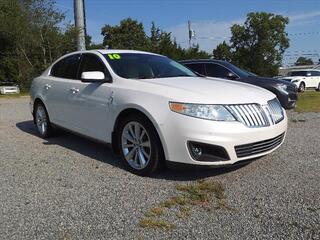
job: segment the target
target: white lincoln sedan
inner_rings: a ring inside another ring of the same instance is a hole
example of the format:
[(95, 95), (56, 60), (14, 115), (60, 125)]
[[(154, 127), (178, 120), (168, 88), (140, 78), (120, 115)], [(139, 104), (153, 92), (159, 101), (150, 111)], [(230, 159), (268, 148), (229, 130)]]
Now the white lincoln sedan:
[(285, 112), (274, 94), (264, 89), (242, 83), (237, 83), (220, 79), (208, 79), (199, 77), (185, 67), (167, 57), (146, 52), (123, 50), (92, 50), (72, 53), (61, 57), (40, 76), (34, 79), (31, 88), (31, 112), (40, 135), (44, 138), (49, 137), (57, 126), (105, 143), (111, 143), (115, 152), (121, 155), (124, 163), (130, 171), (140, 175), (147, 175), (155, 171), (165, 162), (212, 166), (230, 165), (240, 161), (259, 157), (270, 153), (279, 147), (284, 140), (287, 127), (287, 120)]

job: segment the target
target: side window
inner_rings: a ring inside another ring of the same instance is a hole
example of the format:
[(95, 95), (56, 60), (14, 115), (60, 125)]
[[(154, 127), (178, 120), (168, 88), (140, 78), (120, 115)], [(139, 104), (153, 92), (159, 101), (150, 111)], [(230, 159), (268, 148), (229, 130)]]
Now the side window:
[(187, 67), (196, 72), (200, 74), (205, 75), (205, 71), (204, 64), (200, 63), (195, 63), (193, 64), (186, 64)]
[(312, 71), (311, 74), (311, 76), (320, 76), (320, 72), (316, 71)]
[(75, 54), (62, 59), (53, 66), (51, 70), (51, 75), (55, 77), (58, 77), (70, 79), (76, 79), (77, 77), (77, 72), (79, 64), (80, 56), (80, 54)]
[(209, 63), (204, 65), (207, 67), (206, 68), (207, 75), (211, 77), (217, 77), (224, 78), (228, 78), (228, 77), (231, 72), (227, 69), (224, 67), (217, 64)]
[(81, 62), (79, 75), (81, 76), (82, 72), (87, 72), (96, 71), (103, 72), (106, 76), (110, 77), (110, 75), (106, 67), (103, 62), (99, 59), (99, 57), (93, 54), (83, 54), (83, 56)]

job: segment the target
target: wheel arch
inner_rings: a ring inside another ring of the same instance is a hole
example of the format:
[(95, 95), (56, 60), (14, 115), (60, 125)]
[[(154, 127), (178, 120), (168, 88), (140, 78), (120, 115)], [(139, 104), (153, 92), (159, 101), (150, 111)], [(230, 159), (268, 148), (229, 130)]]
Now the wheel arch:
[(155, 129), (158, 135), (161, 145), (165, 159), (167, 159), (167, 152), (165, 142), (163, 136), (157, 123), (153, 117), (146, 111), (133, 107), (129, 107), (127, 108), (122, 110), (117, 116), (113, 127), (112, 136), (112, 147), (113, 151), (117, 154), (119, 154), (120, 149), (119, 151), (117, 140), (117, 133), (121, 121), (127, 116), (133, 114), (138, 114), (146, 118), (152, 125)]
[(49, 114), (47, 108), (42, 98), (38, 96), (34, 99), (32, 109), (32, 113), (34, 124), (35, 122), (35, 114), (34, 116), (35, 112), (35, 109), (36, 105), (40, 103), (43, 104), (44, 108), (45, 106), (45, 111), (46, 109), (48, 116)]

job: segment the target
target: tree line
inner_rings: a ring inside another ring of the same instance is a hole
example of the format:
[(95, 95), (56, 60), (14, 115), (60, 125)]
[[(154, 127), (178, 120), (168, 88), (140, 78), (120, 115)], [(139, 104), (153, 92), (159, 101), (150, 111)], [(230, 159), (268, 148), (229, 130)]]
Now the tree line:
[[(230, 42), (224, 42), (218, 45), (211, 54), (200, 50), (199, 45), (194, 45), (190, 48), (183, 48), (176, 42), (171, 33), (161, 29), (153, 22), (150, 30), (146, 32), (142, 23), (130, 18), (124, 19), (117, 25), (106, 25), (102, 27), (101, 32), (103, 39), (103, 44), (92, 44), (90, 36), (86, 36), (86, 49), (106, 48), (143, 50), (165, 55), (175, 60), (208, 58), (213, 57), (217, 59), (227, 60), (232, 62), (244, 69), (264, 76), (271, 76), (276, 75), (281, 64), (284, 52), (289, 46), (289, 40), (285, 28), (289, 20), (284, 16), (261, 12), (258, 13), (249, 13), (244, 25), (234, 24), (231, 28), (232, 36)], [(74, 25), (67, 21), (64, 13), (56, 7), (54, 0), (0, 0), (0, 81), (9, 81), (18, 83), (23, 88), (28, 89), (32, 79), (43, 71), (56, 59), (65, 54), (76, 50), (76, 37), (78, 32)]]

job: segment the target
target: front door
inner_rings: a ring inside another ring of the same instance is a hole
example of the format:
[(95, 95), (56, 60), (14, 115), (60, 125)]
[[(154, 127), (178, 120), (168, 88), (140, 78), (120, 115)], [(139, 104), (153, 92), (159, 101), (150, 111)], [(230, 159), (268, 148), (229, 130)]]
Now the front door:
[(77, 131), (87, 136), (103, 141), (107, 141), (109, 135), (107, 132), (108, 127), (109, 107), (112, 101), (112, 83), (103, 81), (99, 82), (81, 82), (81, 76), (82, 72), (98, 71), (103, 72), (106, 76), (110, 75), (104, 64), (98, 56), (90, 53), (82, 54), (82, 56), (78, 76), (79, 79), (73, 84), (74, 92), (73, 97), (68, 100), (74, 114), (72, 120), (78, 129)]

